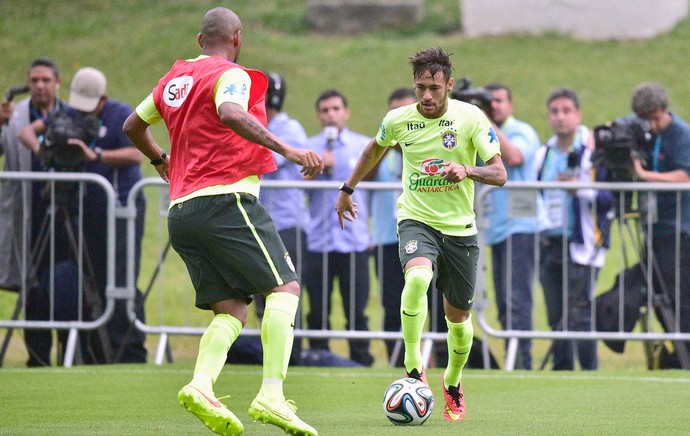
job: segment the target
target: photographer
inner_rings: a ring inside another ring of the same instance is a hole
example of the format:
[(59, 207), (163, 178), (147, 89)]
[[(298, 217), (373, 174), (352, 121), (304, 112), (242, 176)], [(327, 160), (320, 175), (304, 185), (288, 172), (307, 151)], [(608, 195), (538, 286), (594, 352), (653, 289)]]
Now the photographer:
[[(58, 171), (84, 171), (102, 175), (112, 183), (118, 195), (118, 204), (125, 205), (130, 188), (141, 179), (140, 163), (143, 156), (122, 132), (122, 125), (133, 109), (125, 104), (109, 99), (106, 94), (106, 79), (103, 73), (93, 68), (87, 67), (79, 70), (72, 79), (69, 105), (62, 113), (56, 113), (51, 118), (37, 120), (23, 129), (19, 136), (22, 142), (36, 154), (47, 158), (49, 167)], [(84, 209), (83, 229), (86, 249), (90, 257), (94, 278), (101, 301), (105, 303), (105, 293), (107, 266), (107, 229), (106, 225), (107, 199), (102, 189), (95, 185), (87, 185), (83, 201)], [(94, 352), (89, 363), (120, 362), (146, 362), (146, 351), (144, 347), (144, 334), (133, 328), (126, 314), (126, 300), (117, 300), (114, 314), (107, 326), (110, 342)], [(116, 286), (124, 286), (126, 282), (126, 221), (119, 218), (116, 222)], [(145, 202), (141, 192), (137, 199), (135, 266), (135, 284), (138, 278)], [(142, 293), (137, 289), (135, 295), (135, 305), (139, 319), (144, 320)], [(71, 130), (76, 137), (70, 137), (62, 145), (58, 129), (63, 136)], [(70, 127), (63, 117), (66, 112), (75, 124)], [(37, 135), (44, 135), (48, 139), (53, 139), (54, 145), (45, 140), (41, 143)], [(95, 132), (92, 125), (95, 120), (96, 126)]]
[[(45, 169), (41, 161), (22, 145), (17, 136), (25, 126), (38, 119), (44, 119), (62, 107), (62, 103), (57, 97), (60, 81), (59, 69), (51, 59), (39, 58), (30, 64), (27, 74), (27, 84), (30, 96), (15, 104), (10, 101), (2, 102), (2, 119), (8, 123), (2, 125), (0, 154), (4, 154), (4, 171), (44, 171)], [(20, 260), (23, 247), (29, 251), (32, 243), (28, 238), (27, 248), (19, 245), (31, 234), (26, 224), (32, 222), (32, 216), (23, 216), (22, 205), (24, 194), (22, 182), (4, 181), (0, 191), (0, 218), (3, 224), (0, 228), (0, 288), (18, 290), (22, 287), (22, 272), (27, 270)], [(34, 189), (28, 190), (26, 201), (32, 205), (32, 191), (40, 192), (43, 183), (28, 183)], [(29, 337), (32, 333), (43, 334), (41, 331), (27, 331)], [(26, 313), (27, 319), (31, 319), (31, 313)]]
[[(652, 252), (659, 274), (654, 280), (656, 292), (664, 292), (670, 300), (670, 307), (680, 307), (679, 322), (681, 332), (690, 332), (690, 192), (685, 191), (680, 194), (680, 202), (677, 201), (677, 193), (672, 191), (656, 192), (656, 215), (657, 219), (652, 228)], [(638, 85), (634, 91), (631, 104), (633, 112), (639, 117), (649, 122), (651, 133), (656, 135), (649, 164), (645, 167), (637, 156), (632, 156), (636, 177), (641, 181), (685, 184), (690, 182), (690, 126), (685, 122), (669, 111), (669, 100), (663, 87), (655, 83), (646, 82)], [(676, 239), (677, 232), (680, 232), (679, 244)], [(675, 301), (678, 294), (681, 301)], [(675, 289), (678, 282), (680, 289)], [(690, 341), (685, 345), (690, 348)]]
[[(0, 287), (18, 291), (28, 290), (34, 280), (24, 255), (31, 252), (32, 242), (32, 227), (38, 227), (43, 216), (37, 209), (40, 204), (40, 194), (45, 183), (37, 182), (4, 181), (0, 191), (0, 219), (3, 223), (0, 227)], [(30, 63), (27, 74), (28, 97), (15, 104), (11, 102), (15, 94), (8, 91), (2, 110), (4, 118), (9, 116), (7, 124), (2, 126), (2, 134), (0, 141), (5, 159), (4, 171), (45, 171), (45, 167), (40, 159), (29, 151), (18, 139), (18, 134), (25, 126), (38, 119), (45, 119), (60, 109), (64, 105), (57, 97), (60, 81), (59, 69), (51, 59), (39, 58)], [(24, 337), (29, 353), (28, 366), (39, 366), (49, 362), (49, 354), (40, 356), (31, 351), (41, 348), (40, 344), (50, 344), (52, 337), (51, 331), (42, 330), (24, 329)], [(24, 318), (28, 320), (45, 319), (46, 315), (41, 308), (26, 301)], [(28, 204), (27, 213), (24, 212), (23, 204)]]

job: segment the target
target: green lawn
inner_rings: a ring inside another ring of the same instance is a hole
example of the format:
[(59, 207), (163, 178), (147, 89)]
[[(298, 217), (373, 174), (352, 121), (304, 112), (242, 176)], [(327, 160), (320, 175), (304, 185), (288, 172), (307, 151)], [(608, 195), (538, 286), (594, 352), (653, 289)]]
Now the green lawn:
[[(593, 434), (620, 435), (677, 434), (687, 432), (687, 406), (690, 402), (690, 376), (687, 372), (671, 371), (652, 375), (642, 372), (578, 373), (545, 373), (464, 371), (464, 391), (468, 409), (466, 421), (459, 425), (447, 423), (442, 418), (442, 395), (439, 387), (441, 374), (438, 370), (429, 371), (429, 379), (437, 401), (432, 415), (422, 427), (395, 427), (384, 417), (381, 404), (383, 393), (388, 384), (402, 374), (389, 369), (359, 369), (303, 368), (291, 368), (285, 386), (286, 395), (299, 405), (298, 415), (318, 429), (320, 435), (421, 435), (480, 434), (505, 435), (528, 434)], [(160, 367), (130, 365), (33, 370), (25, 369), (7, 369), (0, 372), (0, 383), (3, 387), (3, 412), (0, 416), (0, 435), (162, 435), (210, 434), (197, 419), (177, 405), (176, 391), (191, 378), (191, 365), (174, 364)], [(226, 403), (245, 424), (245, 436), (285, 434), (276, 428), (251, 422), (246, 411), (260, 384), (261, 370), (255, 366), (226, 366), (216, 385), (217, 395), (232, 394)]]
[[(287, 79), (288, 93), (285, 110), (303, 123), (310, 136), (320, 129), (314, 113), (314, 99), (324, 88), (337, 87), (348, 97), (351, 113), (350, 128), (373, 136), (386, 106), (386, 98), (392, 89), (412, 83), (408, 57), (420, 49), (438, 45), (453, 53), (456, 80), (469, 75), (477, 86), (500, 80), (512, 86), (517, 117), (534, 125), (544, 142), (549, 134), (544, 101), (555, 86), (570, 85), (580, 93), (586, 124), (592, 126), (629, 112), (630, 95), (637, 82), (657, 80), (667, 88), (676, 114), (690, 120), (690, 91), (686, 77), (690, 67), (690, 20), (683, 21), (675, 30), (652, 40), (624, 42), (584, 42), (554, 35), (466, 39), (459, 30), (458, 0), (427, 0), (427, 17), (422, 25), (352, 36), (313, 36), (305, 22), (307, 0), (268, 0), (259, 2), (241, 1), (223, 3), (236, 10), (244, 23), (241, 63), (247, 66), (280, 72)], [(60, 65), (63, 83), (59, 97), (67, 99), (70, 79), (79, 68), (89, 65), (103, 70), (108, 78), (108, 95), (136, 106), (176, 59), (197, 56), (196, 37), (204, 11), (219, 4), (209, 0), (140, 1), (136, 0), (103, 1), (99, 0), (5, 0), (0, 3), (0, 54), (0, 89), (24, 83), (28, 65), (35, 57), (50, 56)], [(151, 324), (206, 325), (209, 316), (192, 308), (192, 296), (186, 271), (176, 255), (172, 253), (147, 303), (147, 315)], [(156, 265), (158, 252), (168, 240), (163, 219), (159, 213), (157, 193), (149, 193), (148, 219), (140, 287), (145, 289)], [(644, 368), (640, 343), (632, 343), (623, 356), (611, 354), (602, 346), (601, 363), (603, 369)], [(172, 338), (176, 358), (191, 359), (195, 354), (198, 338)], [(376, 288), (372, 290), (369, 313), (372, 329), (382, 325)], [(0, 292), (0, 316), (7, 318), (14, 303), (14, 294)], [(16, 335), (11, 348), (10, 364), (23, 365), (23, 347)], [(165, 127), (156, 126), (153, 133), (164, 147), (169, 147)], [(535, 292), (537, 323), (544, 315), (539, 292)], [(545, 350), (549, 342), (535, 342), (535, 362)], [(491, 341), (495, 354), (502, 355), (502, 343)], [(601, 283), (610, 283), (613, 277), (604, 270)], [(336, 314), (334, 327), (343, 327), (342, 315)], [(149, 165), (142, 166), (147, 176), (156, 175)], [(149, 351), (155, 350), (156, 337), (149, 338)], [(375, 343), (377, 356), (383, 356), (381, 343)], [(337, 341), (335, 350), (347, 350), (342, 341)]]

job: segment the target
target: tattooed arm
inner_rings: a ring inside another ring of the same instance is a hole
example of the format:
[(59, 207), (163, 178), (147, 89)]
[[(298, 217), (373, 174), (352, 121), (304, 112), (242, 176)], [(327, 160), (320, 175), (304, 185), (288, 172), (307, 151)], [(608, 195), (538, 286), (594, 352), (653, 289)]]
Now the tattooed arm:
[(467, 175), (473, 181), (496, 186), (503, 186), (507, 180), (507, 174), (502, 160), (500, 155), (496, 155), (487, 161), (485, 166), (465, 166)]
[(240, 105), (233, 103), (227, 102), (220, 105), (219, 112), (221, 122), (239, 135), (248, 140), (283, 155), (286, 159), (303, 167), (301, 172), (306, 176), (311, 176), (323, 171), (323, 165), (322, 160), (317, 154), (312, 151), (291, 147), (285, 143), (261, 124), (257, 119), (247, 112)]

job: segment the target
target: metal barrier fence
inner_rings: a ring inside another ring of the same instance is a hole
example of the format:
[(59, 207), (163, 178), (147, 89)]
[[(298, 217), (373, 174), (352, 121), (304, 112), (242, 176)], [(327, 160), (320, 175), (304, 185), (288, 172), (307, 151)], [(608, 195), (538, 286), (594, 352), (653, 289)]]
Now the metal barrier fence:
[[(680, 212), (676, 214), (675, 255), (675, 280), (664, 290), (655, 289), (654, 274), (647, 274), (657, 268), (652, 248), (655, 213), (646, 213), (645, 201), (636, 194), (643, 193), (654, 199), (659, 192), (670, 192), (674, 194), (677, 209), (682, 208), (681, 193), (690, 191), (690, 184), (649, 183), (508, 182), (503, 189), (509, 192), (509, 199), (520, 199), (515, 202), (509, 201), (509, 214), (512, 220), (516, 217), (536, 217), (538, 209), (544, 206), (537, 203), (538, 192), (560, 189), (574, 192), (579, 189), (595, 189), (612, 191), (616, 200), (612, 239), (618, 244), (608, 251), (605, 267), (618, 276), (612, 290), (618, 292), (614, 310), (609, 312), (618, 326), (606, 331), (597, 330), (597, 298), (590, 298), (591, 313), (590, 328), (585, 331), (569, 331), (567, 319), (561, 324), (567, 326), (559, 331), (553, 331), (547, 326), (530, 330), (517, 330), (511, 318), (512, 288), (508, 286), (506, 292), (507, 319), (503, 327), (494, 319), (488, 319), (489, 307), (495, 303), (483, 274), (478, 274), (477, 296), (475, 305), (477, 320), (484, 333), (490, 336), (507, 340), (505, 369), (512, 370), (515, 366), (519, 339), (549, 339), (623, 341), (628, 340), (651, 341), (673, 341), (682, 367), (690, 370), (690, 359), (685, 341), (690, 341), (690, 332), (681, 332), (680, 320), (690, 318), (690, 310), (682, 307), (680, 273), (684, 266), (679, 263), (682, 238), (689, 238), (680, 231)], [(499, 188), (483, 186), (477, 192), (476, 205), (480, 245), (484, 248), (484, 236), (488, 223), (485, 217), (485, 207), (490, 199), (488, 196)], [(636, 286), (644, 288), (643, 305), (636, 310), (630, 307), (630, 293), (626, 294), (626, 286)], [(535, 238), (535, 268), (533, 293), (540, 288), (538, 284), (540, 261), (540, 240), (543, 234), (537, 231)], [(638, 261), (644, 283), (625, 283), (625, 270), (636, 265)], [(630, 314), (629, 309), (636, 313), (641, 325), (632, 331), (623, 324)], [(654, 313), (659, 314), (656, 321), (665, 324), (665, 331), (654, 331)], [(562, 262), (564, 270), (568, 269), (569, 250), (564, 248)], [(563, 302), (567, 303), (568, 283), (563, 279)], [(486, 269), (487, 256), (480, 256), (480, 272)], [(510, 256), (505, 277), (512, 277)], [(568, 316), (568, 307), (563, 307), (564, 318)], [(507, 244), (513, 242), (510, 235)]]
[[(194, 308), (193, 290), (187, 276), (186, 269), (175, 252), (172, 257), (165, 222), (167, 215), (168, 199), (167, 195), (168, 185), (160, 179), (155, 177), (145, 179), (136, 184), (130, 192), (130, 200), (136, 197), (138, 191), (144, 190), (149, 201), (149, 218), (146, 232), (150, 232), (153, 227), (158, 234), (158, 250), (149, 259), (147, 267), (143, 261), (140, 281), (144, 281), (142, 288), (147, 304), (147, 322), (136, 321), (137, 328), (148, 334), (160, 335), (153, 362), (160, 364), (171, 357), (169, 340), (171, 336), (200, 335), (205, 331), (209, 319)], [(402, 333), (382, 331), (369, 324), (369, 330), (355, 330), (353, 325), (348, 328), (326, 328), (325, 321), (320, 330), (304, 329), (304, 316), (302, 307), (306, 298), (302, 297), (295, 326), (295, 337), (310, 339), (353, 339), (376, 340), (402, 340)], [(298, 181), (294, 182), (263, 180), (261, 190), (296, 188), (328, 190), (337, 190), (339, 182), (309, 181)], [(445, 333), (430, 331), (423, 334), (423, 356), (427, 362), (432, 354), (434, 342), (445, 341)], [(363, 182), (357, 186), (362, 190), (400, 190), (399, 183)], [(260, 325), (250, 319), (242, 334), (249, 336), (260, 336)], [(429, 314), (431, 325), (435, 325), (436, 316), (443, 318), (442, 307), (432, 302)], [(366, 309), (381, 311), (381, 302), (370, 302)], [(169, 305), (176, 304), (177, 319), (171, 319)], [(339, 310), (335, 306), (338, 302), (337, 297), (330, 307), (325, 307), (324, 311)], [(128, 230), (128, 238), (133, 239), (133, 223)], [(176, 277), (171, 284), (166, 278), (173, 273)], [(372, 281), (379, 278), (376, 274), (372, 274)], [(300, 265), (296, 265), (300, 276)], [(342, 308), (343, 312), (353, 308)], [(157, 217), (151, 218), (153, 212)], [(133, 250), (131, 243), (128, 249)], [(378, 286), (376, 281), (372, 286)], [(303, 290), (303, 297), (307, 295)]]
[[(21, 219), (14, 216), (2, 216), (3, 220), (15, 220), (4, 224), (17, 226), (17, 238), (13, 247), (1, 247), (7, 252), (12, 249), (15, 256), (18, 280), (13, 286), (17, 292), (16, 304), (10, 319), (0, 319), (0, 328), (8, 329), (2, 344), (1, 364), (8, 346), (13, 329), (25, 329), (48, 330), (56, 329), (68, 331), (64, 352), (64, 366), (73, 366), (78, 346), (78, 332), (99, 329), (112, 317), (116, 298), (133, 298), (128, 288), (116, 288), (114, 263), (115, 255), (115, 238), (116, 194), (110, 182), (102, 176), (90, 173), (44, 172), (0, 172), (0, 188), (13, 192)], [(102, 248), (107, 252), (108, 261), (104, 307), (99, 308), (98, 317), (85, 316), (83, 302), (90, 289), (84, 274), (88, 267), (84, 254), (86, 249), (83, 236), (84, 212), (83, 197), (87, 186), (101, 188), (106, 195), (107, 211), (103, 217), (107, 227), (107, 246)], [(68, 320), (56, 320), (56, 279), (55, 274), (56, 250), (65, 249), (56, 245), (58, 233), (67, 236), (66, 242), (77, 266), (78, 276), (77, 282), (76, 319)], [(21, 314), (26, 312), (28, 294), (36, 283), (36, 264), (43, 259), (48, 262), (49, 280), (48, 290), (49, 308), (46, 320), (21, 320)], [(36, 240), (31, 240), (32, 191), (34, 182), (43, 182), (47, 183), (43, 190), (45, 211)]]
[[(78, 331), (99, 329), (111, 318), (115, 299), (125, 299), (128, 303), (128, 313), (138, 329), (148, 334), (160, 335), (155, 355), (155, 364), (161, 364), (171, 358), (169, 336), (202, 335), (208, 323), (208, 315), (194, 308), (194, 294), (184, 265), (176, 254), (171, 254), (167, 232), (168, 186), (158, 178), (146, 178), (133, 187), (126, 205), (117, 206), (115, 192), (107, 180), (94, 174), (77, 173), (0, 173), (0, 183), (21, 183), (24, 189), (30, 189), (30, 182), (46, 180), (51, 187), (58, 182), (77, 182), (81, 191), (87, 183), (98, 184), (107, 194), (108, 260), (115, 259), (115, 217), (128, 219), (127, 237), (129, 254), (127, 258), (127, 284), (123, 287), (115, 287), (114, 262), (108, 261), (106, 303), (102, 314), (95, 320), (58, 321), (54, 316), (44, 321), (25, 321), (15, 316), (8, 320), (0, 319), (0, 327), (10, 330), (17, 328), (64, 329), (69, 331), (64, 363), (67, 367), (73, 365)], [(690, 332), (680, 333), (679, 322), (682, 310), (677, 302), (669, 311), (673, 320), (670, 331), (654, 331), (653, 313), (658, 303), (651, 293), (647, 293), (643, 318), (646, 322), (644, 328), (629, 332), (623, 326), (625, 306), (623, 281), (619, 281), (620, 293), (618, 311), (620, 322), (616, 331), (596, 331), (596, 318), (592, 320), (592, 328), (587, 331), (553, 331), (548, 328), (527, 331), (513, 329), (509, 318), (505, 328), (497, 327), (497, 321), (487, 318), (492, 301), (484, 272), (486, 267), (484, 240), (483, 199), (495, 188), (482, 186), (477, 192), (477, 211), (480, 246), (483, 250), (478, 269), (475, 305), (475, 318), (485, 335), (508, 340), (505, 369), (514, 369), (518, 339), (629, 340), (652, 341), (673, 341), (676, 345), (690, 340)], [(548, 182), (530, 183), (510, 182), (504, 187), (510, 194), (536, 196), (537, 191), (553, 189), (607, 189), (618, 193), (616, 238), (621, 244), (610, 250), (607, 262), (621, 261), (629, 252), (638, 253), (642, 247), (652, 247), (651, 215), (646, 220), (628, 217), (627, 193), (674, 191), (680, 206), (680, 192), (690, 190), (690, 186), (644, 183), (564, 183)], [(143, 248), (141, 272), (138, 283), (144, 292), (146, 304), (146, 322), (136, 319), (133, 294), (136, 287), (134, 270), (135, 202), (137, 193), (144, 190), (148, 199), (146, 231), (148, 244)], [(368, 331), (337, 326), (327, 329), (325, 325), (319, 330), (309, 330), (303, 327), (303, 312), (299, 310), (295, 334), (296, 338), (401, 340), (401, 333), (382, 331), (370, 323)], [(338, 182), (286, 182), (265, 180), (262, 184), (262, 190), (292, 188), (337, 190)], [(423, 335), (423, 355), (427, 363), (435, 342), (445, 342), (446, 333), (431, 330)], [(398, 183), (362, 182), (357, 187), (362, 190), (400, 190)], [(255, 321), (248, 324), (242, 334), (260, 336), (259, 323)], [(441, 308), (432, 304), (430, 311), (431, 325), (435, 325), (437, 317), (443, 317)], [(483, 361), (486, 368), (490, 368), (488, 340), (483, 342)], [(18, 311), (25, 309), (25, 284), (18, 294)], [(368, 301), (367, 310), (381, 311), (380, 301)], [(28, 265), (29, 248), (25, 244), (21, 251), (24, 265)], [(643, 258), (642, 264), (649, 272), (653, 269), (652, 258)], [(678, 302), (680, 289), (677, 280), (673, 288)], [(652, 289), (652, 277), (648, 274), (646, 286)], [(618, 263), (618, 271), (623, 272), (628, 264)], [(642, 241), (630, 236), (630, 231), (642, 236)], [(28, 268), (22, 271), (23, 277), (28, 278), (30, 273)], [(379, 284), (372, 279), (371, 284), (375, 288)], [(510, 306), (510, 292), (505, 303)], [(24, 204), (25, 213), (30, 205)]]

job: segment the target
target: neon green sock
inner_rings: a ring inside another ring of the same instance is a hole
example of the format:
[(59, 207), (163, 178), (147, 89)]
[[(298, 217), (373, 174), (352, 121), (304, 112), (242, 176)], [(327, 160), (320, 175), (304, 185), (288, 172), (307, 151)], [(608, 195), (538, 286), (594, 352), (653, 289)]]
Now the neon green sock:
[(423, 361), (420, 347), (421, 343), (421, 338), (426, 321), (428, 311), (428, 307), (426, 293), (430, 283), (433, 278), (433, 272), (431, 268), (424, 266), (417, 266), (408, 269), (405, 273), (405, 285), (402, 292), (401, 299), (401, 322), (405, 349), (404, 364), (407, 371), (409, 372), (416, 368), (420, 373), (422, 370)]
[(447, 339), (448, 349), (448, 364), (445, 375), (444, 384), (446, 388), (458, 385), (462, 376), (462, 371), (468, 359), (473, 340), (473, 329), (471, 313), (467, 320), (461, 323), (456, 323), (450, 322), (446, 317), (446, 323), (448, 327), (448, 335)]
[(198, 374), (204, 374), (210, 378), (211, 383), (215, 383), (227, 359), (227, 354), (230, 347), (239, 335), (242, 329), (242, 323), (236, 318), (227, 314), (216, 314), (204, 333), (200, 341), (198, 354), (194, 372), (196, 381), (204, 377), (197, 377)]
[(300, 297), (286, 292), (276, 292), (268, 295), (266, 299), (265, 310), (261, 328), (261, 337), (263, 349), (263, 380), (261, 389), (262, 393), (271, 397), (283, 398), (282, 383), (286, 376), (294, 339), (294, 322)]

